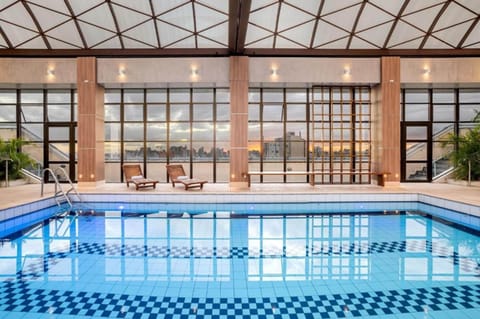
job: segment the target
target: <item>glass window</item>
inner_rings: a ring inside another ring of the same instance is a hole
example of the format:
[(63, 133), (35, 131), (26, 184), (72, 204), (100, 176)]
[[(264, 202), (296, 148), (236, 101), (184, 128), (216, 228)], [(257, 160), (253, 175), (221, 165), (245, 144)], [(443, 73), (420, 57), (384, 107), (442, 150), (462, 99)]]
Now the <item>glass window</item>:
[(170, 103), (189, 103), (190, 101), (190, 90), (188, 89), (170, 89), (170, 93), (169, 95), (170, 99)]
[(127, 121), (143, 121), (143, 105), (125, 105), (124, 108), (124, 120)]
[(272, 105), (273, 104), (268, 104), (263, 106), (263, 121), (282, 121), (283, 119), (284, 114), (283, 110), (283, 106), (282, 104), (278, 104)]
[(144, 101), (144, 91), (142, 90), (124, 90), (124, 103), (143, 103)]
[(187, 104), (172, 104), (170, 107), (170, 120), (173, 121), (189, 121), (190, 119), (190, 106)]
[(65, 105), (67, 104), (63, 105), (48, 105), (47, 107), (48, 121), (51, 122), (69, 122), (71, 119), (71, 105)]
[(166, 139), (166, 123), (148, 123), (146, 124), (147, 134), (147, 141), (165, 141)]
[(287, 120), (290, 121), (306, 121), (306, 105), (304, 104), (289, 104), (286, 106), (287, 114)]
[(120, 123), (105, 123), (105, 140), (108, 141), (120, 141), (121, 139), (121, 127)]
[(22, 92), (21, 90), (20, 100), (22, 104), (30, 104), (34, 103), (43, 104), (43, 91), (33, 91), (23, 90)]
[(21, 110), (22, 122), (42, 122), (43, 124), (43, 106), (41, 105), (36, 105), (30, 106), (26, 105), (22, 105)]
[(407, 90), (405, 94), (405, 103), (427, 103), (429, 102), (428, 95), (428, 90)]
[(213, 101), (213, 89), (193, 89), (192, 99), (193, 103), (212, 103)]
[(120, 105), (117, 104), (111, 105), (106, 104), (104, 107), (105, 113), (105, 121), (120, 121)]
[(105, 90), (104, 97), (104, 102), (107, 103), (120, 103), (121, 101), (121, 91), (119, 90)]
[(230, 121), (230, 105), (228, 104), (217, 104), (217, 121)]
[(144, 137), (144, 131), (143, 133), (144, 124), (142, 123), (125, 123), (124, 126), (124, 140), (127, 141), (143, 141)]
[(230, 91), (227, 89), (216, 89), (216, 102), (219, 103), (230, 103)]
[(15, 90), (0, 90), (0, 104), (16, 104), (17, 100), (17, 95)]
[(194, 104), (193, 107), (193, 121), (213, 121), (213, 106), (210, 104)]
[[(16, 122), (16, 105), (0, 105), (0, 122)], [(1, 99), (1, 95), (0, 96)]]
[(447, 103), (454, 103), (455, 97), (454, 90), (449, 89), (449, 90), (443, 90), (436, 89), (438, 90), (433, 90), (433, 102), (434, 104)]
[(147, 103), (165, 103), (167, 100), (167, 93), (165, 89), (147, 89), (147, 98), (146, 96)]
[(166, 105), (162, 104), (151, 104), (147, 105), (147, 121), (166, 121)]
[(427, 104), (408, 104), (406, 105), (405, 106), (405, 121), (428, 121), (429, 119), (429, 105)]
[(448, 121), (450, 122), (455, 121), (455, 105), (434, 105), (433, 110), (433, 121), (436, 122), (444, 121)]

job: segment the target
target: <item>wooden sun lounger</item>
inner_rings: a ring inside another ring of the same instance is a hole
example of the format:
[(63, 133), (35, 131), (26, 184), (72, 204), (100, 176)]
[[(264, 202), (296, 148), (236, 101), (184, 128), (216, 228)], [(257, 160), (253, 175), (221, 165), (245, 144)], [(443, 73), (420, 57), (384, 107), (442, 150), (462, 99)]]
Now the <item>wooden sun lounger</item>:
[(166, 166), (168, 175), (172, 184), (172, 187), (175, 187), (175, 184), (178, 183), (183, 184), (186, 191), (190, 188), (198, 188), (203, 189), (203, 185), (208, 181), (195, 178), (190, 178), (186, 175), (184, 170), (183, 165), (177, 164), (170, 164)]
[(149, 179), (144, 177), (141, 169), (140, 165), (136, 164), (123, 164), (123, 171), (125, 176), (125, 180), (128, 188), (130, 183), (134, 184), (137, 191), (141, 188), (153, 187), (155, 190), (158, 180)]

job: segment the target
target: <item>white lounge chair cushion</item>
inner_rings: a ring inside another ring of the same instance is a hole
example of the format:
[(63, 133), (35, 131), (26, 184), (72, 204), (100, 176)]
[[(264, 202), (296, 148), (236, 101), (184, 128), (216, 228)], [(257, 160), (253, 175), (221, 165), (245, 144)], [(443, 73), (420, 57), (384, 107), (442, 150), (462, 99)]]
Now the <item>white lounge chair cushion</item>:
[(179, 176), (178, 175), (177, 180), (187, 180), (190, 178), (187, 176)]
[(145, 178), (141, 175), (136, 175), (138, 176), (133, 176), (132, 175), (131, 180), (137, 180)]

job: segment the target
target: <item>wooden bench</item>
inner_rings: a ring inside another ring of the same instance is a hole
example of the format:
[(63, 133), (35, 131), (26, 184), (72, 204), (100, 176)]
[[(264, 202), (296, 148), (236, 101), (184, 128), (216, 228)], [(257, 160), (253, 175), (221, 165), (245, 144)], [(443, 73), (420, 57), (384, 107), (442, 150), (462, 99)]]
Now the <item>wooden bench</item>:
[(387, 172), (368, 172), (340, 171), (286, 171), (249, 171), (246, 175), (249, 188), (251, 185), (251, 175), (268, 176), (282, 176), (297, 175), (301, 175), (310, 176), (309, 181), (310, 185), (315, 186), (315, 175), (356, 175), (360, 174), (367, 175), (365, 174), (376, 176), (377, 178), (377, 184), (380, 186), (385, 186), (385, 181), (387, 177), (391, 173)]

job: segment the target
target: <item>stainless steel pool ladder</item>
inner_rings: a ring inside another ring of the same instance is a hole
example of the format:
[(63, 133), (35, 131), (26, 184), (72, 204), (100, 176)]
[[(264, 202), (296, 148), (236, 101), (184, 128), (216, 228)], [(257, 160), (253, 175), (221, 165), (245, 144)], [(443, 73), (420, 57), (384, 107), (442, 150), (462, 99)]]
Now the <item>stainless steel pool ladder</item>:
[[(72, 192), (77, 196), (79, 201), (81, 201), (80, 195), (75, 188), (71, 180), (66, 172), (62, 167), (59, 167), (54, 170), (47, 168), (43, 169), (42, 173), (41, 194), (42, 197), (44, 192), (44, 188), (45, 174), (50, 173), (55, 183), (55, 193), (54, 198), (56, 202), (59, 207), (61, 206), (61, 202), (58, 197), (63, 197), (71, 208), (73, 207), (72, 203), (68, 195)], [(70, 187), (65, 193), (57, 176), (61, 176), (69, 183)]]

